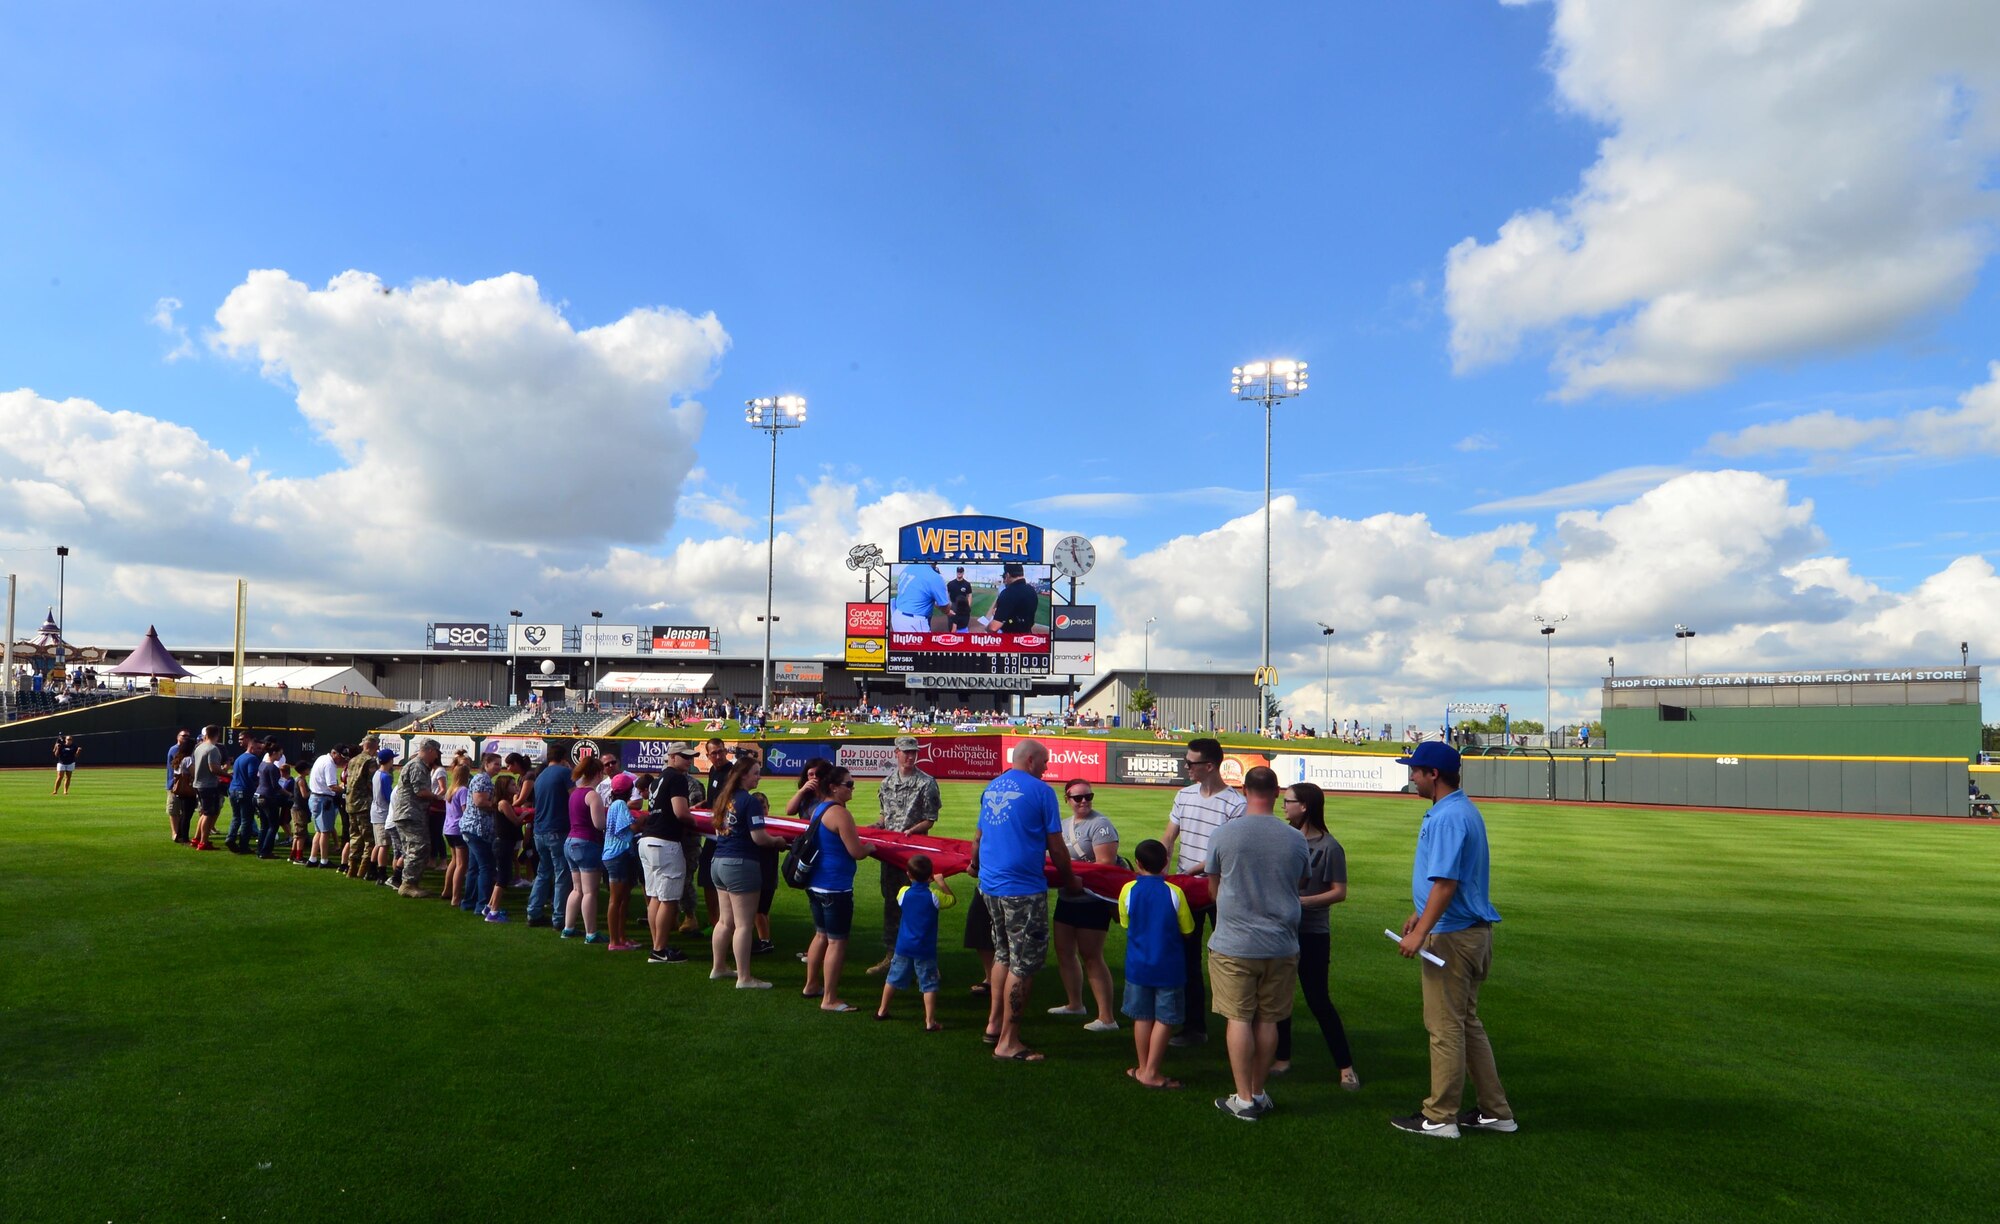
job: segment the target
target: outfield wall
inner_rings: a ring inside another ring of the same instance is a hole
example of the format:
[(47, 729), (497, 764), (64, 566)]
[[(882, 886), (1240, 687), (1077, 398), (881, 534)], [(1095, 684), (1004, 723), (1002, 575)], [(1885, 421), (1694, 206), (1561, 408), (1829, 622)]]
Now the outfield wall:
[[(0, 724), (0, 767), (52, 766), (51, 747), (57, 734), (74, 734), (82, 741), (82, 766), (159, 765), (163, 770), (166, 753), (179, 729), (195, 730), (207, 724), (229, 726), (230, 704), (227, 700), (147, 694), (125, 700), (106, 702), (55, 714)], [(276, 732), (287, 746), (311, 748), (345, 740), (358, 740), (382, 714), (380, 710), (292, 702), (246, 701), (244, 708), (246, 728)]]

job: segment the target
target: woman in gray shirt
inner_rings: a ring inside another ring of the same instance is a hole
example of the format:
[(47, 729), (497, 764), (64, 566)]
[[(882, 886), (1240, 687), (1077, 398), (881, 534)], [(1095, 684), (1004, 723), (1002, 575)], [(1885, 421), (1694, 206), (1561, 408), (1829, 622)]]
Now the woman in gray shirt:
[[(1329, 996), (1330, 936), (1329, 908), (1347, 898), (1344, 848), (1329, 833), (1324, 822), (1324, 794), (1316, 784), (1302, 782), (1286, 788), (1280, 795), (1285, 819), (1305, 836), (1308, 850), (1307, 871), (1300, 883), (1302, 915), (1298, 935), (1300, 948), (1298, 976), (1307, 1003), (1322, 1032), (1339, 1071), (1341, 1087), (1352, 1092), (1360, 1087), (1341, 1018)], [(1271, 1068), (1274, 1074), (1290, 1070), (1292, 1022), (1289, 1018), (1279, 1022), (1276, 1059)]]
[[(1117, 906), (1078, 889), (1059, 891), (1053, 919), (1055, 959), (1066, 994), (1066, 1004), (1048, 1010), (1052, 1016), (1079, 1016), (1089, 1014), (1081, 1000), (1082, 984), (1087, 978), (1096, 1006), (1097, 1016), (1084, 1027), (1091, 1032), (1117, 1032), (1111, 974), (1102, 952)], [(1119, 835), (1112, 823), (1091, 806), (1094, 794), (1091, 782), (1079, 779), (1068, 782), (1064, 789), (1069, 818), (1064, 821), (1064, 838), (1073, 862), (1117, 864)]]

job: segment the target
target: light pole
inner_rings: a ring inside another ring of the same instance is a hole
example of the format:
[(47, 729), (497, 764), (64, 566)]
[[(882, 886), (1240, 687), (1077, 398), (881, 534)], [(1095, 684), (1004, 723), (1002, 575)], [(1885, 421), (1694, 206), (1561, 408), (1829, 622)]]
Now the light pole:
[(601, 610), (593, 610), (589, 613), (594, 622), (592, 633), (592, 680), (590, 694), (593, 708), (598, 704), (599, 655), (601, 636), (601, 621), (604, 614)]
[(516, 703), (517, 683), (517, 667), (516, 642), (518, 638), (518, 623), (523, 614), (521, 610), (510, 610), (509, 614), (512, 619), (509, 636), (509, 675), (510, 707)]
[(1315, 622), (1322, 632), (1325, 660), (1323, 676), (1323, 695), (1322, 736), (1331, 723), (1330, 688), (1330, 673), (1331, 637), (1336, 633), (1335, 629), (1324, 622)]
[(67, 546), (57, 546), (56, 551), (59, 563), (59, 597), (57, 619), (57, 670), (63, 681), (66, 688), (68, 684), (68, 675), (66, 667), (66, 613), (65, 602), (66, 580), (66, 559), (70, 551)]
[(1258, 674), (1259, 702), (1258, 728), (1267, 731), (1269, 726), (1268, 686), (1272, 683), (1270, 666), (1272, 545), (1271, 538), (1271, 457), (1273, 412), (1276, 401), (1298, 395), (1307, 389), (1307, 363), (1288, 359), (1255, 362), (1232, 368), (1231, 392), (1240, 400), (1260, 402), (1264, 409), (1264, 597), (1261, 658)]
[(1962, 669), (1969, 669), (1969, 642), (1962, 641), (1960, 646), (1962, 659)]
[(1537, 614), (1532, 619), (1541, 626), (1539, 631), (1545, 642), (1545, 722), (1544, 726), (1545, 744), (1549, 743), (1553, 733), (1552, 704), (1552, 640), (1556, 630), (1555, 626), (1567, 620), (1569, 616), (1565, 613), (1550, 618)]
[(769, 710), (772, 646), (775, 528), (775, 492), (777, 469), (778, 439), (783, 431), (802, 426), (806, 421), (807, 401), (802, 395), (784, 395), (746, 400), (746, 421), (751, 427), (768, 433), (771, 439), (771, 466), (769, 516), (767, 522), (767, 566), (766, 611), (764, 618), (764, 651), (761, 671), (760, 710)]
[(1674, 625), (1674, 636), (1682, 642), (1683, 648), (1683, 665), (1684, 675), (1689, 674), (1687, 641), (1698, 634), (1695, 630), (1683, 624)]
[(1142, 657), (1143, 677), (1141, 686), (1150, 691), (1150, 628), (1156, 621), (1158, 617), (1148, 617), (1144, 623), (1144, 645)]

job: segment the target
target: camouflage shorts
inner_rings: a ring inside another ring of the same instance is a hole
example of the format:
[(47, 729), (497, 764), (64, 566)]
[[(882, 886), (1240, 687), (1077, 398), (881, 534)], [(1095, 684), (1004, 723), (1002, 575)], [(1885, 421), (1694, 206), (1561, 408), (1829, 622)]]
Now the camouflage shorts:
[(347, 843), (349, 854), (356, 857), (368, 854), (373, 848), (373, 838), (372, 827), (366, 819), (352, 822), (350, 829), (350, 837)]
[(1049, 917), (1048, 898), (1046, 892), (1023, 896), (1004, 897), (981, 893), (990, 914), (995, 961), (1015, 976), (1025, 978), (1036, 974), (1044, 967), (1049, 939)]

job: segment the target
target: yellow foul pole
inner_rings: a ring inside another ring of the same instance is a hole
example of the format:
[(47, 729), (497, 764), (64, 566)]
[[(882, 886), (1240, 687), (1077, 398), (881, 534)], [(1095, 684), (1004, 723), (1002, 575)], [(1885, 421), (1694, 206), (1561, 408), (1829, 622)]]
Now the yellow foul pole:
[(231, 715), (231, 727), (235, 729), (244, 726), (244, 705), (243, 694), (246, 642), (247, 580), (239, 578), (237, 585)]

